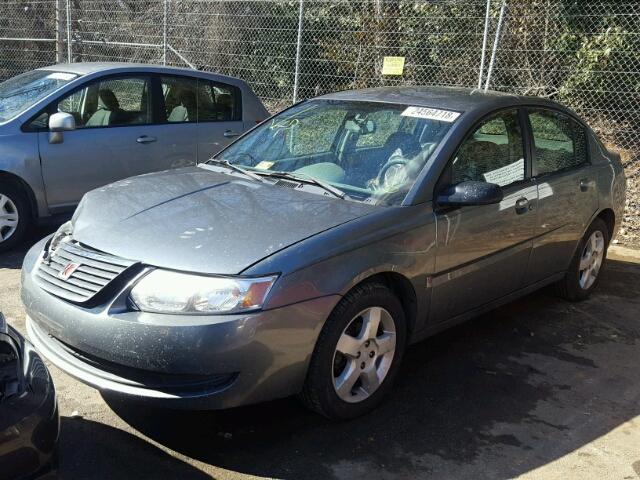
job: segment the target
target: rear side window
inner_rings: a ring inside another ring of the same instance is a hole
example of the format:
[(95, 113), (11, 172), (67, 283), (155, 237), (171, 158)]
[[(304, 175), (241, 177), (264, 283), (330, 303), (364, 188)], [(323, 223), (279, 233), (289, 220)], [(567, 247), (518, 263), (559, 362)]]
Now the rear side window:
[(169, 123), (193, 123), (197, 122), (198, 113), (197, 90), (198, 84), (196, 79), (185, 77), (172, 76), (168, 77), (161, 77), (161, 86), (164, 99), (165, 117), (165, 121)]
[(532, 130), (534, 151), (534, 164), (537, 169), (537, 175), (543, 175), (576, 167), (588, 161), (586, 133), (583, 127), (568, 116), (557, 111), (541, 110), (529, 110), (529, 118)]
[(184, 77), (173, 76), (169, 77), (161, 77), (161, 85), (165, 103), (166, 119), (167, 123), (194, 123), (239, 121), (242, 119), (241, 108), (240, 90), (236, 87), (203, 79)]
[(198, 106), (199, 104), (198, 119), (199, 122), (214, 122), (237, 121), (242, 120), (240, 90), (236, 87), (225, 84), (199, 79), (198, 82)]

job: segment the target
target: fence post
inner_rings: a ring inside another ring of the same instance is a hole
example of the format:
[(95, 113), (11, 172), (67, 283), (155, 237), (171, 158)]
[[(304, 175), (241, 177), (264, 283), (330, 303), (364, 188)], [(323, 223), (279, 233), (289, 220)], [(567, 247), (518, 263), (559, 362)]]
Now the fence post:
[(297, 102), (299, 83), (300, 66), (300, 62), (302, 42), (303, 25), (304, 15), (304, 0), (299, 0), (299, 14), (298, 25), (297, 42), (295, 64), (294, 82), (293, 95), (293, 103)]
[(483, 40), (481, 56), (481, 60), (478, 78), (478, 84), (477, 88), (480, 89), (482, 88), (482, 80), (484, 71), (486, 55), (486, 51), (488, 40), (491, 0), (487, 0), (485, 18), (485, 22)]
[(72, 26), (71, 17), (71, 8), (70, 4), (71, 0), (66, 0), (66, 9), (67, 43), (67, 63), (73, 63), (72, 52), (72, 45), (71, 24)]
[(485, 93), (488, 90), (495, 62), (498, 47), (500, 39), (503, 21), (506, 8), (506, 0), (503, 0), (499, 16), (498, 25), (497, 25), (494, 43), (486, 80), (484, 89)]
[(55, 28), (56, 50), (56, 63), (62, 63), (65, 54), (64, 43), (63, 34), (64, 36), (64, 21), (62, 13), (63, 4), (63, 0), (56, 0), (55, 5)]
[(163, 0), (163, 65), (166, 65), (167, 61), (167, 31), (168, 9), (168, 0)]

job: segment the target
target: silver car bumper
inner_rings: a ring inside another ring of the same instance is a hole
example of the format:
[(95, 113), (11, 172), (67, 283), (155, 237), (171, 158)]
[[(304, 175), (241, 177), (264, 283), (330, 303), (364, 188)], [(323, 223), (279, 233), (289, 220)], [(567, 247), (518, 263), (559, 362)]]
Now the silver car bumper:
[(212, 409), (236, 406), (288, 396), (301, 391), (309, 361), (322, 325), (338, 300), (338, 296), (323, 297), (276, 309), (241, 315), (195, 316), (167, 315), (126, 311), (107, 305), (86, 309), (58, 298), (41, 289), (35, 279), (34, 272), (44, 241), (33, 247), (25, 259), (23, 269), (22, 298), (28, 315), (27, 326), (29, 336), (36, 348), (55, 365), (81, 381), (99, 389), (146, 399), (174, 408)]

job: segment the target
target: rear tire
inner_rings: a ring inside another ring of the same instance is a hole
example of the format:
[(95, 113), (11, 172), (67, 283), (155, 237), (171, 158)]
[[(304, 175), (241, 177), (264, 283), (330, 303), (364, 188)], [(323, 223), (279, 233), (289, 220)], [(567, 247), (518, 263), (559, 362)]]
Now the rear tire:
[(384, 284), (372, 282), (357, 286), (339, 302), (327, 320), (321, 332), (312, 357), (301, 398), (307, 407), (330, 419), (346, 419), (360, 416), (372, 410), (380, 403), (391, 388), (397, 374), (405, 348), (407, 331), (403, 308), (398, 298)]
[(573, 258), (564, 278), (555, 285), (556, 293), (561, 297), (569, 301), (581, 301), (587, 299), (599, 283), (602, 271), (604, 267), (608, 247), (610, 239), (608, 227), (602, 219), (597, 218), (592, 223), (579, 243)]
[(4, 252), (13, 248), (23, 240), (31, 224), (31, 213), (28, 200), (23, 190), (11, 182), (0, 180), (0, 252)]

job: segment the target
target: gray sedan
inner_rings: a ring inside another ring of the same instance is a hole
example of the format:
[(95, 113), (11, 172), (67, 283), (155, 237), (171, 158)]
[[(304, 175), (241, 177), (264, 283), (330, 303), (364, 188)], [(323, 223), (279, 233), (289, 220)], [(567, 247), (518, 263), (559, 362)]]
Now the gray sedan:
[(626, 185), (619, 157), (607, 149), (575, 114), (550, 100), (450, 89), (406, 87), (337, 93), (300, 103), (264, 122), (204, 165), (126, 179), (88, 193), (70, 223), (33, 247), (24, 261), (22, 296), (28, 316), (27, 329), (34, 344), (52, 363), (91, 386), (172, 407), (204, 409), (233, 407), (296, 394), (312, 409), (330, 418), (348, 418), (370, 411), (391, 389), (407, 345), (551, 283), (562, 297), (574, 301), (588, 297), (597, 286), (610, 239), (616, 234), (622, 215)]
[(28, 72), (0, 83), (0, 252), (16, 245), (32, 222), (47, 220), (70, 214), (87, 191), (123, 178), (144, 173), (192, 165), (206, 160), (240, 134), (269, 116), (262, 104), (245, 82), (235, 78), (192, 70), (148, 65), (109, 63), (77, 63), (56, 65)]

